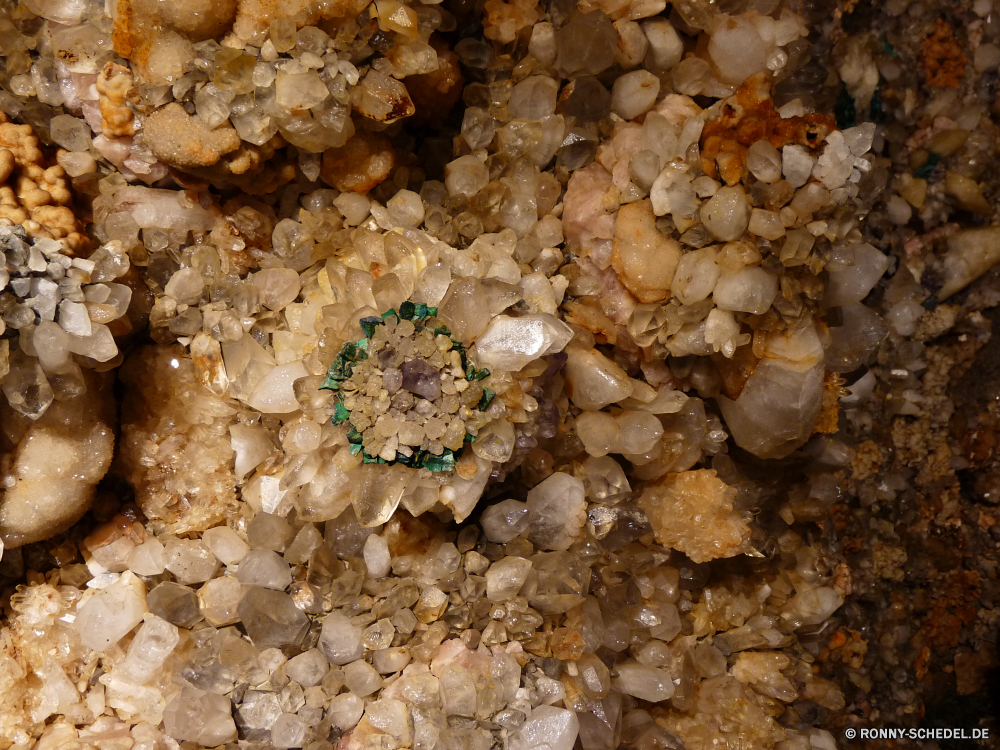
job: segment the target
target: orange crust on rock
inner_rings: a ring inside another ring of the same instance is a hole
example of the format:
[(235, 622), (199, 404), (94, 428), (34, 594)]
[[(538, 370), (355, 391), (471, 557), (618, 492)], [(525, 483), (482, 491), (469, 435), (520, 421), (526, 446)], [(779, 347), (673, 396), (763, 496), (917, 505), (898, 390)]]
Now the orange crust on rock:
[(701, 138), (701, 165), (704, 173), (716, 179), (720, 177), (729, 185), (735, 185), (747, 174), (746, 157), (748, 147), (757, 141), (766, 140), (779, 149), (790, 142), (810, 148), (816, 148), (829, 133), (836, 129), (836, 120), (831, 116), (818, 113), (782, 118), (775, 109), (771, 94), (769, 73), (762, 72), (751, 77), (723, 104), (720, 116), (706, 123)]

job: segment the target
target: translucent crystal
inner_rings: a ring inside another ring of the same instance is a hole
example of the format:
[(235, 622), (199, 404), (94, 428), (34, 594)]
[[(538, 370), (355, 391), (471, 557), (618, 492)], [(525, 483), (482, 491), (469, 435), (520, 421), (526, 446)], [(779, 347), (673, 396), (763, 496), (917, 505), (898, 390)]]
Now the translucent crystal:
[(631, 120), (649, 111), (655, 103), (660, 89), (660, 80), (653, 74), (645, 70), (638, 70), (627, 73), (616, 80), (612, 89), (612, 111), (624, 120)]
[(365, 706), (363, 699), (351, 693), (344, 693), (334, 697), (331, 701), (328, 710), (328, 715), (333, 725), (346, 732), (355, 726), (361, 718), (364, 712)]
[(123, 677), (138, 684), (146, 683), (163, 664), (179, 642), (180, 634), (177, 627), (152, 613), (147, 613), (143, 624), (131, 642), (125, 659), (120, 667)]
[(586, 503), (583, 482), (563, 472), (556, 472), (528, 492), (527, 505), (530, 515), (528, 538), (536, 547), (553, 550), (567, 549), (581, 533), (586, 522)]
[(215, 556), (223, 563), (227, 565), (237, 564), (249, 550), (249, 546), (239, 536), (234, 530), (226, 526), (219, 526), (205, 531), (202, 536), (202, 540)]
[(275, 721), (271, 728), (271, 741), (274, 747), (281, 750), (285, 750), (289, 748), (302, 748), (305, 742), (307, 728), (301, 718), (292, 713), (282, 713)]
[(702, 205), (700, 212), (702, 221), (712, 236), (719, 240), (728, 241), (739, 239), (747, 228), (750, 216), (750, 205), (742, 187), (721, 187), (716, 194)]
[(182, 584), (200, 583), (212, 579), (219, 567), (219, 561), (201, 540), (184, 540), (173, 538), (165, 545), (166, 567), (177, 579)]
[(524, 583), (532, 566), (531, 561), (517, 556), (507, 556), (493, 564), (486, 573), (487, 589), (487, 596), (491, 601), (498, 602), (506, 601), (516, 596), (521, 587)]
[(659, 702), (669, 699), (674, 693), (674, 682), (669, 673), (665, 670), (643, 665), (633, 662), (627, 662), (616, 667), (617, 675), (613, 681), (621, 692), (651, 702)]
[(279, 552), (283, 552), (295, 537), (295, 531), (291, 525), (284, 517), (266, 512), (257, 514), (247, 526), (247, 538), (251, 546), (258, 548)]
[(352, 496), (352, 502), (359, 522), (364, 526), (374, 526), (387, 522), (398, 505), (400, 500), (413, 475), (413, 470), (399, 464), (395, 464), (388, 467), (376, 464), (365, 464), (360, 468)]
[(221, 627), (241, 621), (238, 607), (243, 595), (243, 587), (235, 577), (226, 576), (208, 581), (198, 591), (198, 600), (201, 613), (210, 624), (216, 627)]
[(96, 651), (105, 651), (116, 643), (141, 621), (147, 609), (145, 598), (145, 588), (141, 580), (127, 570), (115, 583), (98, 591), (90, 598), (79, 606), (74, 624), (79, 634), (83, 645)]
[(311, 687), (320, 684), (329, 669), (329, 662), (318, 649), (312, 649), (296, 656), (289, 660), (284, 666), (285, 673), (292, 679), (304, 687)]
[(279, 106), (289, 110), (305, 110), (313, 108), (321, 103), (331, 94), (316, 72), (310, 71), (303, 73), (291, 73), (279, 72), (275, 83), (276, 100)]
[(579, 732), (579, 723), (575, 712), (550, 706), (540, 706), (532, 711), (528, 719), (521, 727), (511, 741), (510, 745), (512, 750), (572, 750)]
[(169, 581), (164, 581), (151, 590), (147, 596), (147, 604), (151, 613), (170, 623), (181, 627), (190, 628), (202, 618), (199, 608), (197, 594), (192, 588)]
[(288, 587), (292, 581), (292, 576), (290, 566), (283, 558), (273, 551), (268, 549), (254, 549), (247, 553), (240, 562), (237, 574), (237, 580), (246, 585), (263, 587), (280, 591)]
[(244, 695), (243, 700), (238, 709), (239, 722), (241, 727), (247, 729), (270, 729), (282, 712), (278, 697), (275, 693), (262, 691), (248, 690)]
[(596, 410), (629, 397), (632, 393), (633, 386), (626, 372), (620, 367), (595, 349), (585, 350), (578, 347), (571, 347), (567, 353), (566, 376), (571, 399), (581, 409)]
[(403, 363), (400, 368), (402, 376), (402, 387), (406, 390), (431, 401), (437, 399), (441, 392), (441, 372), (430, 365), (426, 360), (415, 359)]
[(38, 420), (53, 401), (54, 394), (44, 373), (37, 360), (18, 353), (9, 358), (9, 371), (2, 382), (2, 389), (10, 406), (30, 419)]
[(50, 126), (51, 137), (58, 145), (70, 151), (87, 151), (91, 147), (92, 131), (85, 121), (68, 115), (59, 115), (51, 119)]
[(358, 659), (363, 655), (363, 632), (361, 628), (353, 625), (347, 617), (342, 614), (335, 612), (324, 618), (318, 646), (319, 649), (330, 662), (337, 665), (343, 665)]
[(164, 730), (167, 735), (178, 741), (188, 741), (211, 747), (216, 747), (236, 738), (237, 731), (235, 723), (232, 717), (230, 700), (224, 696), (211, 693), (192, 687), (183, 687), (166, 706), (163, 717)]
[(237, 609), (239, 617), (252, 641), (259, 648), (278, 647), (300, 643), (308, 628), (309, 621), (306, 615), (297, 608), (289, 595), (282, 592), (258, 587), (251, 587), (240, 601)]
[(271, 310), (279, 311), (295, 300), (301, 287), (299, 276), (294, 270), (287, 268), (273, 268), (260, 271), (252, 276), (253, 282), (259, 292), (260, 303)]
[(363, 555), (369, 576), (377, 578), (386, 576), (390, 572), (391, 558), (387, 542), (380, 536), (373, 534), (367, 538), (363, 551)]
[(395, 738), (403, 745), (409, 745), (412, 737), (413, 732), (409, 706), (400, 700), (385, 698), (374, 701), (367, 706), (365, 715), (372, 726), (382, 732)]
[(539, 357), (561, 351), (572, 338), (572, 330), (563, 322), (549, 314), (530, 314), (517, 318), (501, 315), (494, 318), (476, 342), (476, 355), (483, 366), (493, 369), (512, 371), (517, 371)]
[(359, 697), (364, 697), (373, 693), (381, 687), (383, 683), (382, 678), (374, 668), (364, 660), (357, 660), (344, 665), (344, 673), (345, 685), (350, 692)]
[(487, 507), (483, 512), (480, 520), (485, 536), (492, 542), (505, 544), (528, 530), (530, 521), (528, 506), (524, 503), (513, 499), (508, 499)]

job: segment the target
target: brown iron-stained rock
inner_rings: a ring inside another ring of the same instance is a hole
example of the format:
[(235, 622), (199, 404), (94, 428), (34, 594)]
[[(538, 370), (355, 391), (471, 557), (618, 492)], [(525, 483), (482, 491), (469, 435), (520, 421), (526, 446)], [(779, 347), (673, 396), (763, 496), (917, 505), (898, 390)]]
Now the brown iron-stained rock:
[(325, 151), (322, 159), (321, 177), (323, 181), (339, 190), (366, 193), (378, 185), (387, 178), (395, 163), (395, 156), (392, 146), (384, 136), (360, 130), (342, 147)]
[(295, 166), (281, 150), (287, 145), (281, 135), (276, 134), (266, 143), (260, 146), (241, 141), (238, 148), (224, 155), (212, 166), (191, 169), (190, 172), (220, 188), (234, 187), (249, 195), (268, 195), (295, 178)]
[(181, 168), (204, 167), (215, 165), (222, 156), (238, 149), (242, 143), (237, 133), (228, 123), (211, 131), (198, 119), (187, 114), (179, 103), (171, 103), (153, 113), (146, 120), (144, 126), (145, 141), (156, 157), (165, 163)]
[(735, 93), (724, 102), (720, 116), (707, 122), (701, 135), (701, 163), (704, 173), (714, 178), (721, 178), (729, 185), (735, 185), (747, 174), (747, 148), (757, 141), (766, 140), (779, 149), (790, 142), (811, 148), (818, 147), (829, 132), (836, 128), (835, 119), (829, 115), (818, 113), (782, 118), (775, 109), (771, 94), (769, 73), (763, 72), (748, 78)]
[(121, 369), (121, 377), (126, 387), (122, 416), (122, 435), (118, 466), (124, 477), (135, 489), (136, 499), (156, 533), (183, 533), (203, 530), (223, 522), (237, 507), (233, 466), (234, 455), (229, 432), (237, 408), (228, 399), (215, 396), (200, 384), (194, 361), (179, 347), (153, 345), (134, 353)]
[(667, 475), (660, 484), (647, 486), (638, 502), (648, 517), (658, 543), (683, 552), (695, 562), (730, 557), (748, 552), (750, 531), (747, 521), (732, 507), (737, 491), (718, 478), (715, 470), (701, 469)]
[(99, 104), (101, 115), (101, 125), (103, 133), (106, 137), (127, 137), (135, 134), (134, 116), (127, 104), (129, 97), (134, 94), (133, 77), (128, 69), (110, 61), (102, 70), (97, 79), (96, 88), (99, 95)]
[(964, 75), (964, 69), (967, 59), (961, 48), (955, 40), (952, 27), (939, 17), (936, 21), (933, 33), (925, 39), (923, 46), (924, 69), (927, 86), (959, 88), (959, 79)]
[(430, 73), (408, 76), (405, 81), (407, 90), (415, 107), (414, 122), (427, 123), (438, 125), (442, 123), (461, 96), (464, 81), (458, 64), (459, 60), (458, 56), (441, 43), (433, 43), (438, 56), (439, 69)]
[(848, 392), (843, 388), (845, 380), (837, 373), (827, 372), (824, 377), (822, 406), (812, 432), (828, 434), (838, 432), (840, 405), (839, 399)]

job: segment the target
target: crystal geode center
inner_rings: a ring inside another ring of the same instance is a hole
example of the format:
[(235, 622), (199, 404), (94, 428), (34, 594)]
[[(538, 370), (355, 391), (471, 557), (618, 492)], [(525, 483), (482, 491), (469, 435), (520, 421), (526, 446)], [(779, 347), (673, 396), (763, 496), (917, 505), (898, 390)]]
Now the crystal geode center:
[(361, 453), (366, 463), (393, 463), (440, 472), (452, 470), (464, 447), (491, 418), (485, 412), (495, 394), (480, 382), (491, 374), (488, 369), (477, 369), (468, 356), (465, 348), (437, 318), (437, 308), (405, 301), (399, 308), (359, 321), (367, 336), (342, 347), (321, 387), (337, 392), (334, 424), (349, 423), (348, 439), (353, 454)]

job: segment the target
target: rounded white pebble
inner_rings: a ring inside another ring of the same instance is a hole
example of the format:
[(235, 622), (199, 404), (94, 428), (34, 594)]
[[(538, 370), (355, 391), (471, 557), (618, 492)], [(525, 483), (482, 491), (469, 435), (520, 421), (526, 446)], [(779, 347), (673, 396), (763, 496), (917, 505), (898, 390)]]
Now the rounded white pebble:
[(612, 111), (625, 120), (631, 120), (650, 110), (656, 102), (660, 87), (660, 80), (647, 70), (636, 70), (619, 77), (615, 82), (612, 89)]
[(709, 200), (702, 205), (700, 211), (701, 219), (706, 228), (715, 238), (724, 241), (731, 241), (739, 238), (748, 227), (750, 216), (750, 206), (742, 187), (737, 186), (731, 187), (727, 186), (722, 188)]

